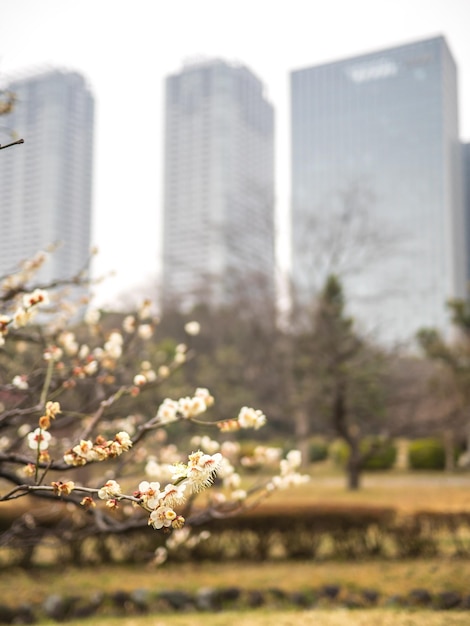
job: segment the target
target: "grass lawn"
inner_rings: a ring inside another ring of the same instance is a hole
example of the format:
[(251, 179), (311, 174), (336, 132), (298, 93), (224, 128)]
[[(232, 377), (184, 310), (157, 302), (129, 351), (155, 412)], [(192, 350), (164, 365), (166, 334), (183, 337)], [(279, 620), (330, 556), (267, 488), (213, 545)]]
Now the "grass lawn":
[(470, 473), (416, 472), (393, 470), (386, 472), (370, 472), (363, 475), (361, 482), (361, 488), (357, 491), (347, 491), (345, 474), (332, 467), (330, 462), (313, 464), (309, 472), (311, 478), (310, 482), (296, 489), (272, 493), (268, 502), (283, 502), (287, 504), (304, 503), (331, 503), (390, 506), (402, 512), (413, 512), (418, 510), (439, 511), (470, 511)]
[[(219, 587), (239, 586), (244, 589), (266, 589), (274, 586), (286, 591), (314, 589), (327, 584), (336, 584), (349, 593), (363, 589), (375, 589), (384, 597), (397, 594), (406, 595), (411, 589), (424, 588), (433, 593), (451, 590), (470, 595), (470, 560), (451, 558), (431, 558), (412, 560), (328, 561), (248, 563), (167, 564), (158, 569), (145, 565), (116, 565), (85, 568), (68, 566), (35, 568), (28, 571), (17, 568), (0, 569), (0, 594), (2, 603), (18, 606), (22, 602), (38, 603), (51, 594), (90, 596), (98, 590), (105, 592), (128, 591), (144, 588), (152, 591), (181, 589), (191, 592), (206, 586)], [(338, 504), (391, 506), (405, 513), (418, 510), (470, 511), (470, 474), (418, 473), (391, 472), (365, 475), (362, 488), (356, 492), (346, 491), (344, 476), (326, 466), (312, 466), (312, 482), (299, 488), (274, 494), (266, 506), (288, 507), (298, 504)], [(92, 619), (94, 626), (139, 626), (220, 626), (233, 623), (239, 626), (335, 625), (360, 626), (448, 626), (470, 623), (469, 612), (408, 611), (395, 609), (372, 609), (347, 611), (343, 609), (269, 612), (262, 610), (215, 614), (170, 614), (139, 617)], [(86, 623), (82, 620), (67, 622), (71, 626)]]
[(278, 587), (286, 591), (317, 588), (327, 584), (336, 584), (351, 592), (367, 588), (377, 589), (382, 595), (407, 594), (412, 588), (425, 588), (432, 592), (451, 590), (469, 594), (470, 562), (462, 559), (430, 559), (426, 560), (347, 562), (274, 562), (254, 564), (250, 563), (169, 564), (159, 569), (142, 566), (130, 566), (116, 565), (95, 567), (91, 569), (76, 567), (35, 569), (28, 572), (19, 568), (4, 570), (0, 575), (0, 595), (6, 603), (39, 602), (48, 595), (53, 594), (90, 596), (98, 589), (104, 592), (131, 591), (140, 588), (146, 588), (153, 591), (164, 590), (184, 590), (191, 592), (206, 586), (221, 587), (239, 586), (246, 589)]
[[(373, 609), (363, 610), (347, 610), (340, 609), (331, 611), (317, 610), (310, 611), (274, 612), (266, 612), (261, 610), (246, 612), (225, 612), (220, 614), (190, 613), (183, 615), (98, 619), (92, 621), (95, 626), (225, 626), (233, 624), (237, 626), (370, 626), (468, 626), (469, 620), (467, 613), (455, 613), (431, 611), (402, 611)], [(69, 621), (67, 626), (83, 626), (83, 621)], [(42, 622), (43, 626), (56, 626), (57, 622)]]

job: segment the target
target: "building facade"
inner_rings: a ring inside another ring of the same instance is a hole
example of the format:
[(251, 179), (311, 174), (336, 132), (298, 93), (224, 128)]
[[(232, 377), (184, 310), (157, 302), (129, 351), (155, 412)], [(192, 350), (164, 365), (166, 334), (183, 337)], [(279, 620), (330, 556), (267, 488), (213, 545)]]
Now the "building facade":
[(463, 143), (462, 146), (463, 173), (464, 187), (464, 202), (466, 221), (466, 233), (467, 255), (467, 272), (466, 276), (468, 293), (470, 293), (470, 143)]
[(456, 66), (445, 40), (442, 36), (323, 65), (294, 71), (291, 76), (292, 180), (292, 274), (298, 300), (304, 303), (311, 301), (328, 271), (342, 276), (351, 311), (362, 328), (387, 341), (409, 341), (422, 326), (449, 329), (445, 302), (451, 297), (465, 297), (466, 260), (461, 155), (459, 140), (457, 83)]
[(273, 108), (264, 95), (262, 83), (248, 68), (218, 60), (188, 64), (179, 73), (169, 76), (166, 81), (164, 176), (164, 210), (162, 282), (163, 302), (187, 309), (200, 301), (214, 305), (225, 304), (238, 297), (240, 291), (259, 288), (274, 295), (274, 191), (273, 156), (274, 122)]
[(94, 118), (94, 98), (83, 77), (75, 72), (53, 69), (16, 78), (6, 85), (6, 89), (16, 95), (16, 103), (11, 113), (1, 118), (2, 126), (12, 130), (26, 142), (22, 145), (4, 150), (0, 155), (0, 212), (2, 227), (0, 231), (0, 275), (4, 276), (18, 268), (18, 264), (53, 245), (58, 247), (43, 266), (38, 277), (42, 282), (70, 278), (83, 268), (90, 254), (93, 150)]

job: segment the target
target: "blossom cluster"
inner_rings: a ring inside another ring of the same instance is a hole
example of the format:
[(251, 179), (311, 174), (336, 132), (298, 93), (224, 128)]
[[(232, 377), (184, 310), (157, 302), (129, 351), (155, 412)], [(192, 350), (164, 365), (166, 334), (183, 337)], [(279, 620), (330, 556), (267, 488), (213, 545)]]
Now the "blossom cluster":
[[(28, 445), (29, 447), (37, 452), (37, 460), (41, 462), (49, 462), (50, 459), (48, 451), (52, 436), (48, 430), (51, 424), (51, 420), (55, 419), (57, 415), (61, 413), (61, 408), (59, 402), (48, 401), (45, 406), (44, 414), (39, 417), (38, 426), (34, 431), (27, 433)], [(26, 473), (33, 474), (32, 466), (27, 466)]]
[(0, 287), (5, 291), (14, 291), (23, 285), (29, 283), (36, 273), (42, 266), (46, 260), (47, 257), (45, 252), (41, 251), (36, 254), (32, 258), (26, 259), (21, 263), (18, 271), (5, 277)]
[(47, 292), (40, 289), (36, 289), (31, 293), (25, 294), (23, 297), (22, 302), (11, 315), (0, 314), (0, 346), (5, 344), (5, 335), (6, 337), (10, 324), (13, 328), (17, 329), (27, 325), (34, 317), (37, 313), (40, 307), (49, 303), (49, 297)]
[(225, 420), (218, 423), (218, 426), (221, 432), (229, 432), (241, 429), (252, 429), (257, 430), (266, 424), (266, 417), (261, 410), (248, 407), (241, 407), (238, 417), (235, 419)]
[(302, 460), (301, 454), (299, 450), (292, 450), (287, 453), (286, 458), (280, 461), (280, 474), (272, 477), (271, 481), (268, 484), (268, 490), (281, 489), (286, 489), (304, 484), (310, 480), (309, 476), (300, 474), (298, 470), (301, 466)]
[[(206, 415), (204, 421), (197, 419), (214, 405), (214, 398), (206, 387), (198, 387), (194, 393), (175, 400), (168, 397), (149, 415), (118, 416), (115, 409), (104, 416), (105, 409), (124, 394), (135, 396), (165, 379), (188, 359), (189, 347), (183, 342), (175, 347), (172, 361), (154, 366), (150, 360), (153, 351), (144, 348), (130, 372), (120, 366), (128, 348), (134, 340), (139, 348), (153, 336), (158, 320), (153, 314), (150, 301), (145, 301), (135, 315), (126, 315), (120, 327), (104, 330), (100, 324), (100, 311), (89, 308), (84, 319), (88, 327), (90, 344), (81, 339), (83, 327), (76, 332), (58, 325), (43, 344), (41, 376), (14, 375), (8, 390), (13, 395), (32, 396), (39, 386), (38, 401), (27, 415), (39, 415), (37, 424), (31, 425), (27, 418), (22, 426), (11, 423), (32, 458), (17, 455), (12, 444), (10, 462), (20, 462), (26, 483), (16, 486), (12, 493), (23, 491), (22, 495), (46, 490), (67, 501), (92, 509), (102, 500), (108, 509), (114, 510), (124, 501), (148, 513), (148, 524), (155, 529), (174, 532), (174, 545), (189, 538), (181, 506), (190, 504), (197, 495), (211, 487), (207, 501), (214, 510), (222, 511), (224, 506), (233, 504), (235, 510), (242, 507), (252, 493), (237, 470), (238, 466), (251, 469), (265, 465), (279, 464), (279, 473), (266, 484), (265, 491), (301, 484), (305, 479), (298, 473), (300, 454), (294, 450), (281, 460), (281, 450), (258, 445), (251, 456), (243, 455), (239, 443), (232, 441), (219, 442), (206, 435), (191, 439), (192, 453), (183, 457), (175, 444), (166, 445), (166, 425), (179, 420), (202, 424), (222, 433), (246, 429), (259, 430), (267, 421), (261, 410), (243, 406), (235, 418), (211, 421)], [(126, 493), (118, 481), (120, 468), (107, 474), (100, 488), (80, 484), (80, 466), (114, 459), (132, 450), (135, 467), (145, 467), (146, 477), (132, 494)], [(0, 316), (0, 347), (9, 331), (22, 328), (32, 320), (41, 307), (51, 304), (47, 290), (35, 289), (27, 293), (12, 281), (3, 287), (14, 291), (12, 314)], [(63, 408), (57, 400), (69, 389), (91, 389), (90, 381), (100, 385), (94, 407), (85, 413)], [(57, 432), (52, 424), (63, 411), (62, 427), (70, 438), (57, 459), (51, 458), (57, 447)], [(54, 480), (45, 485), (48, 472), (72, 470), (73, 480)], [(189, 344), (200, 331), (199, 322), (191, 321), (184, 326)], [(23, 268), (25, 277), (40, 268), (44, 256), (39, 256)], [(133, 506), (124, 506), (122, 512), (132, 511)]]
[[(142, 481), (133, 496), (134, 503), (150, 513), (148, 523), (155, 529), (169, 528), (180, 529), (184, 526), (185, 518), (173, 509), (184, 503), (187, 493), (198, 493), (211, 485), (223, 459), (221, 454), (208, 455), (199, 450), (191, 454), (188, 459), (188, 463), (179, 463), (173, 466), (173, 483), (169, 483), (162, 489), (159, 481)], [(97, 494), (100, 499), (105, 500), (107, 508), (117, 508), (119, 500), (129, 498), (122, 494), (121, 486), (117, 481), (110, 479), (98, 490)], [(86, 497), (82, 502), (85, 506), (91, 506), (90, 498)]]
[(206, 388), (197, 388), (193, 397), (183, 397), (176, 401), (169, 398), (165, 399), (158, 409), (156, 417), (160, 424), (167, 424), (175, 421), (180, 418), (189, 419), (193, 418), (205, 412), (213, 404), (214, 399), (210, 393)]
[(101, 436), (97, 437), (93, 443), (91, 440), (81, 440), (79, 444), (68, 450), (64, 455), (64, 460), (67, 465), (80, 466), (84, 465), (89, 462), (98, 462), (119, 456), (125, 451), (129, 450), (133, 444), (128, 432), (122, 431), (115, 435), (114, 439), (108, 440)]

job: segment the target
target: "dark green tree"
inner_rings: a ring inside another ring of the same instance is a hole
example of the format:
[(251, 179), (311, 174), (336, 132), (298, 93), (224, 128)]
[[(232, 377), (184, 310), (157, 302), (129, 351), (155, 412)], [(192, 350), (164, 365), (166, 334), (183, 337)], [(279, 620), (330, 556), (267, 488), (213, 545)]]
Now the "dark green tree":
[(433, 328), (425, 328), (420, 330), (417, 335), (418, 342), (426, 356), (437, 364), (439, 368), (439, 377), (432, 380), (433, 392), (438, 395), (453, 398), (446, 419), (442, 419), (441, 428), (447, 436), (448, 443), (447, 450), (447, 469), (452, 468), (454, 459), (454, 441), (456, 432), (461, 439), (462, 430), (466, 432), (466, 441), (467, 455), (470, 450), (470, 306), (467, 301), (460, 299), (452, 299), (447, 304), (454, 331), (450, 337), (444, 337), (442, 333)]
[(347, 466), (348, 488), (355, 489), (359, 488), (360, 474), (368, 457), (378, 449), (374, 445), (366, 453), (360, 446), (361, 439), (380, 427), (384, 409), (385, 395), (383, 383), (383, 372), (384, 358), (382, 353), (363, 338), (355, 331), (353, 318), (347, 315), (345, 298), (341, 283), (335, 275), (330, 275), (327, 279), (312, 317), (311, 327), (297, 337), (294, 353), (294, 380), (297, 397), (297, 407), (303, 415), (309, 431), (321, 429), (344, 440), (349, 448)]

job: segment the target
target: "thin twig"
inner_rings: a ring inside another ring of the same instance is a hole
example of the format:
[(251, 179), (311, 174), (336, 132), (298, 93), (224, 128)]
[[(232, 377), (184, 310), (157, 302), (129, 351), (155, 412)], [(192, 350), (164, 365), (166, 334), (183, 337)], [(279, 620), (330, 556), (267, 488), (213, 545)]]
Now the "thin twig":
[(15, 141), (8, 144), (2, 145), (0, 143), (0, 150), (3, 149), (5, 149), (12, 146), (25, 143), (24, 142), (24, 139), (19, 139)]

